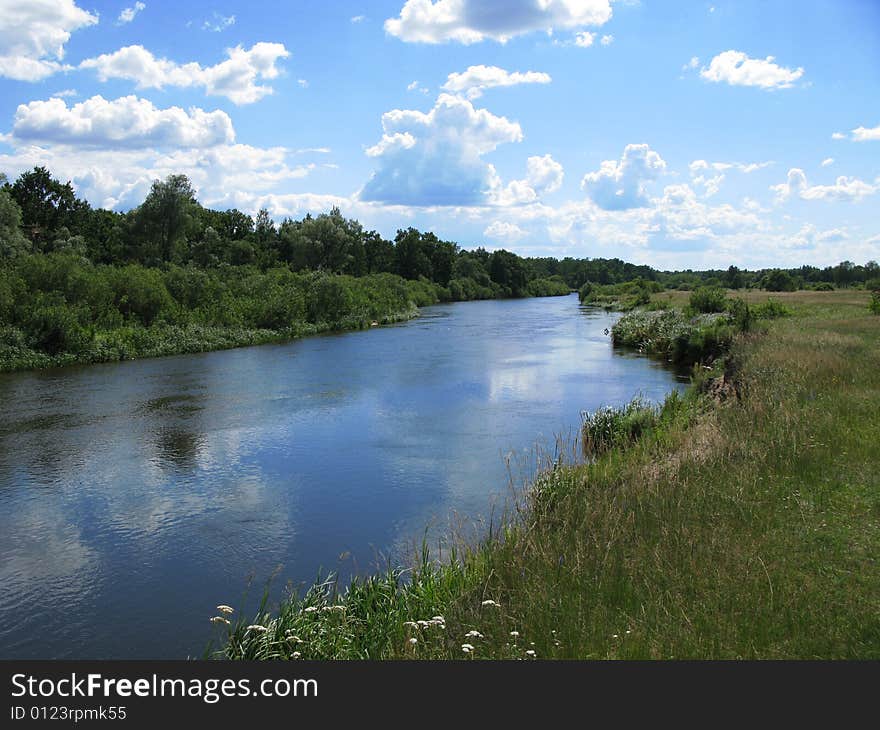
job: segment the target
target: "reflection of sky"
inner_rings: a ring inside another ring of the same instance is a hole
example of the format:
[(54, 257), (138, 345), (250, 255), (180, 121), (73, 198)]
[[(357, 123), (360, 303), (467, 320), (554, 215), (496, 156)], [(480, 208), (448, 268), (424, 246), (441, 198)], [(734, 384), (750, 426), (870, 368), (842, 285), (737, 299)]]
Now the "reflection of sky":
[(377, 330), (225, 352), (0, 377), (0, 587), (0, 656), (180, 656), (201, 651), (210, 633), (206, 619), (216, 602), (237, 603), (251, 574), (259, 584), (282, 564), (275, 596), (286, 581), (311, 582), (320, 570), (369, 570), (377, 555), (421, 537), (427, 523), (442, 533), (452, 512), (467, 522), (487, 516), (505, 497), (509, 463), (515, 481), (531, 470), (537, 442), (547, 451), (578, 427), (580, 411), (627, 400), (639, 392), (658, 399), (676, 382), (672, 375), (647, 359), (615, 355), (604, 332), (614, 315), (579, 312), (576, 298), (471, 303), (430, 308), (420, 320)]

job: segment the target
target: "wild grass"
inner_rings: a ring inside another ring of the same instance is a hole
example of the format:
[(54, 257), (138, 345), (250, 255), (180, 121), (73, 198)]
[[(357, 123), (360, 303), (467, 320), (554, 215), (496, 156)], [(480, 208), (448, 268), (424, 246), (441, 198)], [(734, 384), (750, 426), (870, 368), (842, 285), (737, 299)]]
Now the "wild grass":
[[(425, 551), (413, 568), (364, 578), (341, 594), (331, 581), (248, 618), (229, 615), (230, 625), (220, 623), (221, 656), (232, 658), (408, 658), (420, 659), (561, 658), (683, 659), (688, 658), (880, 658), (880, 472), (877, 447), (880, 437), (880, 319), (867, 312), (867, 292), (806, 292), (782, 298), (794, 315), (769, 321), (767, 334), (745, 333), (734, 337), (725, 376), (737, 386), (727, 391), (697, 386), (662, 419), (656, 418), (637, 438), (626, 428), (625, 449), (613, 443), (584, 464), (556, 464), (543, 473), (509, 516), (484, 539), (435, 560)], [(716, 382), (711, 372), (702, 383)]]

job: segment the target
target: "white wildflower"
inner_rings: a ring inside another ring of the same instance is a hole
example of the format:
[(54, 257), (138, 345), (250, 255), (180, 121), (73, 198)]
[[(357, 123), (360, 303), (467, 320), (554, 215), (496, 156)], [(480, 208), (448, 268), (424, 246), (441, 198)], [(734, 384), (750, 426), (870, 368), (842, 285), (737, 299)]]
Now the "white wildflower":
[(291, 656), (292, 659), (297, 659), (301, 658), (301, 653), (297, 651), (295, 652), (293, 652)]
[(512, 637), (516, 638), (520, 636), (520, 633), (517, 631), (512, 631), (508, 634)]
[(268, 629), (267, 627), (262, 625), (257, 624), (253, 624), (246, 627), (246, 631), (255, 631), (259, 633), (265, 633)]
[(462, 644), (461, 648), (464, 653), (470, 653), (474, 650), (474, 646), (470, 644), (466, 643)]
[(475, 630), (470, 630), (465, 636), (465, 638), (484, 638), (482, 634), (479, 632)]
[(499, 604), (493, 600), (489, 599), (491, 600), (484, 600), (481, 605), (485, 607), (489, 606), (496, 607), (500, 607), (500, 604)]
[(215, 616), (210, 619), (210, 621), (215, 624), (221, 624), (230, 625), (230, 621), (222, 616)]
[(230, 614), (234, 613), (234, 609), (228, 605), (222, 604), (217, 606), (217, 610), (225, 614)]
[(409, 644), (414, 646), (418, 643), (418, 639), (414, 637), (413, 637), (408, 640), (408, 642)]
[(316, 612), (320, 609), (314, 606), (309, 606), (304, 609), (305, 614), (306, 613), (311, 613)]
[(526, 655), (532, 658), (535, 658), (536, 656), (536, 652), (533, 650), (528, 650), (524, 653), (526, 653)]
[(418, 624), (415, 622), (411, 621), (407, 621), (405, 622), (404, 622), (403, 626), (415, 629), (416, 628), (418, 628)]

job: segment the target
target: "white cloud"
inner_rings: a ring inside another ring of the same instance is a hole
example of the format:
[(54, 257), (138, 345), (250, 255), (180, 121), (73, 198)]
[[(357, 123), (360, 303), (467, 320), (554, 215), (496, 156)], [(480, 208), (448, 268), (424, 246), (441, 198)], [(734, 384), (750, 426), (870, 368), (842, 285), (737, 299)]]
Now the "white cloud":
[(789, 88), (804, 75), (804, 68), (791, 69), (777, 65), (773, 56), (769, 56), (765, 59), (751, 59), (742, 51), (728, 50), (714, 57), (707, 68), (703, 68), (700, 73), (701, 77), (712, 82), (725, 82), (731, 85), (754, 86), (768, 90)]
[(52, 97), (63, 98), (75, 97), (79, 95), (77, 90), (73, 89), (65, 89), (60, 91), (59, 91), (52, 94)]
[(657, 178), (666, 168), (666, 162), (646, 144), (628, 144), (619, 161), (607, 160), (602, 162), (599, 170), (586, 174), (582, 181), (582, 186), (599, 207), (608, 210), (624, 210), (648, 205), (646, 183)]
[(359, 194), (362, 200), (414, 206), (447, 205), (476, 205), (486, 202), (488, 193), (496, 183), (494, 169), (482, 159), (483, 155), (494, 150), (501, 144), (521, 141), (523, 135), (519, 124), (495, 115), (484, 109), (475, 109), (468, 100), (449, 94), (441, 94), (430, 112), (396, 109), (385, 113), (382, 118), (383, 136), (379, 142), (366, 150), (367, 154), (378, 159), (379, 167)]
[(145, 3), (138, 1), (132, 7), (124, 8), (118, 17), (117, 24), (126, 24), (132, 22), (138, 13), (146, 9)]
[(788, 173), (786, 182), (771, 187), (780, 202), (789, 199), (792, 195), (804, 200), (817, 200), (847, 202), (857, 202), (866, 197), (880, 191), (880, 182), (876, 181), (872, 184), (853, 177), (840, 176), (833, 185), (820, 185), (810, 186), (803, 170), (799, 168), (791, 168)]
[(494, 221), (483, 230), (483, 235), (489, 238), (506, 242), (515, 242), (522, 239), (528, 234), (516, 224), (502, 221)]
[(98, 23), (98, 17), (78, 7), (73, 0), (0, 0), (0, 76), (22, 81), (38, 81), (66, 68), (62, 63), (65, 51), (65, 45), (74, 31)]
[(608, 46), (612, 44), (614, 40), (614, 36), (610, 34), (602, 35), (600, 42), (602, 46)]
[(880, 141), (880, 125), (873, 128), (866, 128), (862, 126), (852, 130), (852, 139), (857, 142), (870, 141)]
[(583, 31), (577, 33), (575, 37), (575, 45), (582, 47), (590, 47), (593, 43), (596, 34), (587, 31)]
[(350, 22), (353, 24), (361, 23), (365, 18), (367, 16), (361, 15), (351, 16)]
[(709, 162), (701, 159), (692, 161), (689, 165), (689, 170), (691, 175), (695, 175), (704, 170), (713, 170), (717, 172), (724, 172), (732, 169), (747, 174), (774, 165), (773, 161), (767, 161), (752, 163), (728, 162)]
[(691, 70), (695, 69), (699, 67), (700, 61), (699, 57), (694, 56), (689, 60), (690, 61), (681, 67), (683, 71)]
[(523, 84), (549, 84), (553, 79), (546, 73), (533, 71), (521, 72), (509, 72), (502, 68), (495, 66), (478, 65), (469, 67), (463, 72), (450, 73), (442, 89), (455, 93), (464, 92), (468, 99), (478, 99), (486, 89), (498, 87), (505, 87)]
[(158, 109), (148, 100), (129, 95), (109, 102), (99, 95), (69, 107), (60, 97), (19, 105), (15, 114), (12, 131), (13, 137), (22, 142), (73, 145), (105, 149), (167, 147), (205, 147), (231, 143), (235, 136), (231, 119), (225, 112), (218, 110), (210, 112), (194, 107), (186, 111), (178, 107)]
[(79, 67), (95, 69), (101, 82), (111, 79), (126, 79), (136, 82), (137, 88), (162, 88), (166, 86), (184, 87), (201, 86), (207, 95), (224, 96), (237, 105), (253, 103), (274, 91), (271, 86), (257, 84), (258, 80), (276, 79), (281, 73), (276, 63), (290, 55), (284, 46), (278, 43), (258, 42), (247, 51), (240, 46), (227, 50), (228, 59), (214, 66), (204, 67), (194, 62), (180, 64), (163, 58), (158, 60), (150, 51), (139, 45), (127, 46), (116, 51), (83, 61)]
[(834, 132), (830, 137), (834, 140), (842, 140), (846, 139), (846, 135), (840, 132)]
[(821, 166), (823, 167), (827, 167), (833, 164), (835, 160), (833, 159), (835, 158), (827, 158), (823, 160), (822, 159)]
[(203, 30), (214, 32), (222, 32), (236, 23), (236, 15), (224, 16), (214, 12), (212, 18), (212, 19), (205, 20), (202, 26)]
[(555, 29), (570, 29), (604, 25), (612, 16), (611, 0), (406, 0), (399, 17), (386, 20), (384, 27), (386, 32), (408, 42), (438, 43), (453, 41), (469, 44), (489, 39), (504, 43), (512, 37), (536, 31), (550, 32)]
[(532, 156), (527, 159), (527, 176), (523, 179), (513, 180), (505, 186), (495, 172), (494, 167), (490, 165), (491, 171), (490, 191), (488, 199), (491, 204), (505, 207), (510, 206), (531, 204), (537, 202), (542, 195), (557, 191), (561, 187), (564, 177), (563, 166), (552, 158), (550, 154), (540, 156)]
[(222, 205), (231, 200), (270, 191), (283, 182), (305, 177), (315, 168), (313, 164), (290, 167), (286, 161), (289, 152), (283, 147), (259, 148), (241, 144), (223, 144), (201, 149), (194, 148), (159, 151), (155, 149), (130, 149), (121, 144), (119, 149), (93, 149), (52, 143), (24, 144), (12, 139), (18, 145), (12, 153), (0, 154), (0, 169), (11, 171), (11, 177), (39, 165), (47, 167), (59, 179), (72, 181), (79, 195), (86, 198), (92, 205), (123, 210), (139, 205), (148, 193), (153, 180), (180, 173), (188, 176), (198, 191), (200, 201), (206, 205)]

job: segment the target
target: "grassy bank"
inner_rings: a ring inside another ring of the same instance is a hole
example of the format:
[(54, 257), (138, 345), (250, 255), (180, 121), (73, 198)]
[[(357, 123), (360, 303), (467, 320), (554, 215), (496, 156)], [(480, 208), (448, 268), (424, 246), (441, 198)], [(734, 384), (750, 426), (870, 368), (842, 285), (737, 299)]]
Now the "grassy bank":
[[(171, 265), (160, 267), (95, 265), (80, 256), (63, 253), (20, 257), (0, 270), (0, 372), (215, 350), (286, 340), (324, 332), (354, 330), (416, 317), (419, 307), (468, 296), (424, 278), (409, 279), (390, 273), (355, 276), (317, 272), (294, 272), (284, 265), (264, 271), (252, 266), (232, 266), (215, 269)], [(568, 288), (553, 280), (537, 279), (529, 282), (529, 293), (538, 296), (568, 294)], [(489, 296), (505, 294), (505, 290), (489, 290)]]
[(233, 658), (686, 658), (880, 657), (880, 472), (877, 453), (880, 432), (880, 318), (868, 312), (868, 293), (811, 292), (784, 296), (793, 316), (770, 320), (766, 333), (736, 336), (723, 373), (706, 373), (684, 398), (674, 398), (648, 416), (634, 409), (602, 445), (594, 437), (592, 462), (550, 469), (536, 482), (504, 525), (477, 545), (450, 552), (439, 565), (425, 554), (414, 568), (360, 580), (341, 596), (330, 581), (254, 617), (219, 611), (220, 655)]

